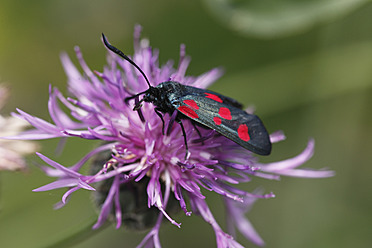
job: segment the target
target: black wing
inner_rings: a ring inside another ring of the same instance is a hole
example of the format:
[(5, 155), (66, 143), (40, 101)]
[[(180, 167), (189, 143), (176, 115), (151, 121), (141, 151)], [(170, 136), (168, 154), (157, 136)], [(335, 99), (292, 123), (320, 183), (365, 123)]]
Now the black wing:
[(184, 115), (202, 125), (215, 130), (224, 136), (235, 142), (241, 146), (251, 151), (260, 155), (269, 155), (271, 152), (271, 144), (269, 135), (261, 120), (255, 115), (249, 114), (241, 109), (241, 104), (235, 100), (216, 93), (214, 92), (191, 87), (186, 88), (191, 88), (190, 91), (183, 95), (178, 97), (176, 102), (173, 103), (177, 110)]
[(223, 103), (227, 105), (230, 105), (236, 108), (242, 109), (243, 105), (241, 103), (234, 99), (220, 94), (209, 90), (197, 88), (190, 86), (181, 85), (183, 86), (183, 95), (180, 97), (185, 97), (190, 95), (195, 96), (199, 96), (203, 97), (219, 102), (219, 103)]

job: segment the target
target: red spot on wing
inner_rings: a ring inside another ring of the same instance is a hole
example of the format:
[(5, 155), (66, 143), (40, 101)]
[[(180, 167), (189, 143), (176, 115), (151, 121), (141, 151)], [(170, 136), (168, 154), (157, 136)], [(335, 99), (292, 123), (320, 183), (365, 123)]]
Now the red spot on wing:
[(195, 111), (189, 107), (187, 106), (180, 106), (179, 108), (178, 106), (178, 111), (179, 111), (189, 117), (195, 119), (199, 118), (199, 117)]
[(221, 103), (223, 102), (222, 99), (218, 96), (214, 94), (208, 93), (204, 93), (206, 94), (206, 98), (209, 98)]
[(199, 107), (195, 101), (193, 100), (183, 100), (183, 102), (194, 109), (199, 109)]
[(214, 117), (213, 120), (216, 125), (220, 125), (222, 122), (221, 118), (217, 117)]
[(238, 129), (237, 132), (238, 130), (238, 135), (241, 140), (245, 141), (249, 141), (250, 139), (250, 137), (248, 133), (248, 128), (246, 124), (241, 124)]
[(228, 108), (224, 107), (221, 107), (219, 110), (219, 115), (223, 118), (229, 120), (231, 120), (232, 119), (231, 112)]

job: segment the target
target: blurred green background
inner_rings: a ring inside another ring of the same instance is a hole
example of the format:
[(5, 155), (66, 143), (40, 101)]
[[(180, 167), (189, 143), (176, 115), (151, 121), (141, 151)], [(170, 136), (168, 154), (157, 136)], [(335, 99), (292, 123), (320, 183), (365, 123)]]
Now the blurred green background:
[[(315, 156), (303, 167), (318, 168), (329, 168), (336, 171), (336, 176), (329, 179), (312, 179), (284, 178), (279, 182), (256, 179), (243, 186), (249, 191), (261, 186), (268, 192), (273, 191), (277, 198), (258, 201), (248, 216), (269, 247), (295, 248), (300, 247), (369, 247), (372, 243), (371, 150), (372, 128), (372, 5), (370, 1), (354, 0), (266, 0), (230, 1), (226, 0), (184, 1), (161, 0), (51, 1), (1, 0), (0, 5), (0, 80), (11, 85), (12, 95), (2, 114), (7, 115), (17, 107), (49, 120), (47, 112), (48, 85), (57, 86), (66, 93), (66, 78), (59, 60), (60, 52), (65, 51), (75, 60), (73, 46), (79, 45), (90, 68), (100, 71), (105, 63), (105, 51), (99, 36), (103, 31), (114, 44), (131, 55), (133, 26), (138, 23), (143, 26), (143, 37), (149, 37), (152, 47), (159, 48), (161, 64), (170, 59), (178, 61), (180, 43), (186, 44), (187, 53), (193, 58), (187, 74), (198, 75), (214, 67), (223, 66), (226, 74), (210, 88), (233, 97), (247, 105), (253, 104), (270, 131), (283, 130), (288, 140), (274, 145), (272, 155), (262, 161), (274, 161), (294, 156), (304, 149), (310, 136), (316, 139)], [(74, 194), (67, 206), (59, 210), (53, 210), (53, 204), (59, 201), (64, 191), (60, 190), (33, 194), (32, 189), (52, 181), (32, 164), (42, 163), (35, 155), (28, 158), (31, 169), (28, 174), (0, 172), (0, 247), (53, 247), (54, 243), (80, 230), (96, 218), (88, 192), (82, 190)], [(197, 216), (187, 217), (180, 213), (175, 219), (183, 223), (181, 230), (168, 224), (163, 226), (160, 237), (163, 247), (215, 247), (215, 239), (212, 228)], [(135, 247), (145, 235), (117, 230), (111, 225), (74, 247)], [(58, 157), (54, 154), (57, 141), (42, 141), (43, 153), (66, 165), (72, 164), (95, 145), (91, 142), (76, 139), (69, 141), (63, 154)], [(207, 194), (212, 211), (223, 227), (225, 217), (220, 198), (212, 194)], [(237, 240), (246, 247), (256, 247), (240, 235)]]

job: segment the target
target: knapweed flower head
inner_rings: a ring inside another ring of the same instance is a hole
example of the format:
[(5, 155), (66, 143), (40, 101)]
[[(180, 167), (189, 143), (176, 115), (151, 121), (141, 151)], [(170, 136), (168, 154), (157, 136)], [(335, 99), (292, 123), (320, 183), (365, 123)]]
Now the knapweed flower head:
[[(0, 142), (0, 171), (4, 170), (13, 171), (22, 171), (26, 170), (26, 163), (23, 157), (28, 154), (34, 153), (37, 149), (37, 144), (33, 142), (13, 140), (6, 140), (2, 139)], [(11, 136), (16, 135), (25, 129), (29, 124), (28, 122), (12, 116), (6, 117), (0, 116), (0, 136)], [(0, 109), (2, 109), (5, 104), (9, 94), (9, 89), (5, 84), (0, 84)]]
[[(35, 129), (27, 131), (14, 138), (21, 139), (42, 139), (78, 137), (88, 140), (101, 140), (100, 144), (72, 166), (65, 166), (39, 153), (39, 157), (50, 166), (43, 168), (46, 174), (57, 180), (34, 191), (46, 191), (59, 188), (68, 188), (58, 206), (63, 206), (73, 192), (82, 189), (94, 191), (96, 195), (95, 202), (99, 204), (100, 213), (97, 221), (93, 228), (98, 228), (109, 219), (114, 219), (117, 228), (129, 225), (139, 229), (151, 227), (152, 228), (139, 245), (160, 247), (159, 232), (161, 224), (165, 218), (177, 227), (182, 226), (173, 215), (175, 203), (188, 217), (193, 213), (200, 215), (215, 231), (218, 247), (242, 247), (233, 237), (236, 229), (253, 242), (262, 246), (263, 241), (246, 218), (245, 214), (256, 199), (273, 197), (273, 193), (247, 192), (234, 186), (239, 184), (248, 182), (254, 177), (258, 177), (277, 180), (281, 175), (318, 178), (331, 176), (333, 172), (296, 169), (313, 155), (314, 141), (310, 140), (302, 153), (291, 159), (266, 164), (260, 163), (252, 153), (211, 129), (199, 128), (199, 134), (189, 120), (183, 121), (187, 139), (189, 154), (185, 159), (185, 144), (180, 125), (173, 124), (169, 134), (163, 134), (163, 124), (152, 104), (143, 103), (140, 114), (133, 110), (134, 102), (125, 103), (124, 99), (146, 90), (148, 87), (143, 76), (129, 63), (112, 52), (108, 53), (108, 64), (102, 72), (92, 71), (84, 61), (80, 50), (76, 47), (76, 52), (83, 74), (74, 66), (66, 54), (62, 54), (62, 62), (68, 78), (68, 89), (71, 97), (64, 97), (58, 89), (50, 87), (50, 95), (48, 107), (52, 123), (45, 121), (18, 109), (19, 117), (28, 121)], [(206, 88), (221, 76), (221, 69), (213, 69), (197, 77), (185, 76), (190, 59), (185, 54), (185, 47), (181, 45), (180, 60), (175, 68), (171, 60), (160, 67), (158, 60), (159, 52), (150, 48), (148, 40), (140, 39), (140, 27), (136, 26), (134, 36), (134, 54), (132, 59), (144, 72), (153, 86), (169, 80), (200, 88)], [(224, 200), (228, 217), (227, 232), (222, 229), (214, 217), (206, 201), (205, 191), (211, 191), (220, 195)], [(284, 135), (279, 131), (270, 135), (271, 142), (277, 142), (284, 139)], [(93, 160), (90, 172), (83, 174), (81, 169), (89, 161)], [(175, 117), (164, 115), (165, 131)], [(133, 204), (128, 200), (133, 198), (144, 204)], [(141, 213), (135, 217), (129, 217), (141, 207)], [(62, 109), (61, 104), (71, 112), (67, 115)], [(152, 214), (147, 214), (146, 209), (151, 210)]]

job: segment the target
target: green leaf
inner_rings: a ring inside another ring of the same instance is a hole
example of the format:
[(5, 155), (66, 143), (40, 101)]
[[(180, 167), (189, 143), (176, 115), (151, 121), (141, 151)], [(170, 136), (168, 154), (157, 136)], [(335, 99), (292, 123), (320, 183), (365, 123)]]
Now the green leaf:
[(242, 34), (249, 36), (254, 36), (264, 38), (270, 38), (290, 35), (294, 33), (302, 32), (307, 30), (315, 25), (339, 18), (353, 11), (364, 4), (371, 2), (368, 0), (242, 0), (204, 0), (210, 11), (224, 24), (230, 28)]

